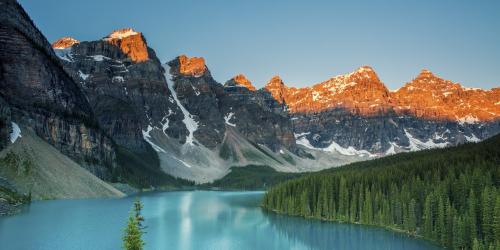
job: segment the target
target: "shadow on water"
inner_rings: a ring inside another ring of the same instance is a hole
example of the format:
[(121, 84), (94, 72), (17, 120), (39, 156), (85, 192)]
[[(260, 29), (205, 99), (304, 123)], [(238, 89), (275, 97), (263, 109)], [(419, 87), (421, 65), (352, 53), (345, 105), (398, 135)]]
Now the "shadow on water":
[(428, 249), (442, 249), (432, 243), (399, 233), (394, 232), (381, 228), (369, 226), (322, 221), (313, 219), (308, 219), (277, 214), (273, 212), (269, 212), (263, 209), (263, 213), (269, 222), (274, 231), (292, 241), (297, 241), (311, 249), (317, 250), (330, 249), (367, 249), (378, 250), (403, 249), (407, 250)]

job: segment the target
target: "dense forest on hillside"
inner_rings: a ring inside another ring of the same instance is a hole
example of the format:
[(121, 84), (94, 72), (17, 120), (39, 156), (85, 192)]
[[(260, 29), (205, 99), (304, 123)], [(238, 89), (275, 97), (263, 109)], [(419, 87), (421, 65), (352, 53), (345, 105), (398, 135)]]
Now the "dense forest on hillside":
[(405, 153), (369, 161), (354, 163), (344, 167), (326, 170), (282, 183), (270, 188), (262, 202), (264, 208), (289, 215), (309, 217), (334, 221), (381, 226), (429, 239), (441, 245), (455, 249), (500, 249), (500, 134), (478, 144), (467, 144), (451, 148), (429, 150), (411, 153)]
[(291, 173), (279, 172), (269, 166), (255, 165), (250, 165), (243, 167), (231, 167), (229, 172), (226, 176), (211, 183), (200, 186), (203, 187), (217, 188), (227, 190), (263, 190), (273, 186), (281, 182), (302, 176), (304, 173)]

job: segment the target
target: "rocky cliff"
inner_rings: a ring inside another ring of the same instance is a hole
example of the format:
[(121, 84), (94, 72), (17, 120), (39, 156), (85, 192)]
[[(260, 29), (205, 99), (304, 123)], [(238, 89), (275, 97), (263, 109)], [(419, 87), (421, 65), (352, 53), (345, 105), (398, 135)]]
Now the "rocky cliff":
[(98, 125), (91, 108), (80, 88), (62, 68), (49, 43), (18, 4), (11, 0), (1, 0), (0, 5), (0, 66), (0, 96), (10, 108), (10, 120), (31, 128), (35, 131), (37, 135), (102, 178), (108, 178), (114, 165), (115, 156), (111, 140), (99, 130)]
[(117, 143), (118, 151), (119, 175), (142, 185), (163, 185), (172, 179), (161, 170), (159, 161), (155, 151), (148, 142), (148, 134), (151, 129), (158, 129), (172, 140), (182, 143), (186, 141), (188, 131), (183, 121), (184, 115), (176, 104), (166, 83), (163, 67), (152, 49), (148, 47), (146, 41), (141, 33), (129, 28), (114, 31), (102, 39), (94, 41), (78, 41), (73, 38), (63, 38), (53, 43), (53, 47), (65, 68), (82, 88), (101, 127)]
[(180, 102), (194, 118), (197, 127), (193, 134), (196, 141), (209, 148), (214, 148), (221, 144), (227, 126), (233, 127), (246, 138), (254, 143), (265, 145), (273, 151), (278, 152), (282, 146), (293, 152), (296, 151), (292, 125), (288, 113), (285, 108), (281, 105), (264, 89), (257, 91), (250, 81), (244, 75), (239, 74), (222, 85), (213, 79), (207, 67), (203, 58), (189, 58), (185, 56), (180, 56), (169, 63), (175, 91)]

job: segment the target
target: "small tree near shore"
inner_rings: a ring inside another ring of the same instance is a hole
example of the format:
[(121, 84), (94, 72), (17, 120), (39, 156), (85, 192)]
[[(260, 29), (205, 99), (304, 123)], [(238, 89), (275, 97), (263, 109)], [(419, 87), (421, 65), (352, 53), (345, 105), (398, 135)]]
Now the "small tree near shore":
[(143, 207), (142, 203), (137, 199), (134, 203), (133, 211), (130, 212), (127, 225), (125, 229), (125, 233), (123, 237), (123, 248), (127, 250), (143, 250), (145, 243), (142, 239), (142, 235), (146, 232), (144, 231), (145, 227), (142, 224), (145, 218), (141, 215), (141, 211)]

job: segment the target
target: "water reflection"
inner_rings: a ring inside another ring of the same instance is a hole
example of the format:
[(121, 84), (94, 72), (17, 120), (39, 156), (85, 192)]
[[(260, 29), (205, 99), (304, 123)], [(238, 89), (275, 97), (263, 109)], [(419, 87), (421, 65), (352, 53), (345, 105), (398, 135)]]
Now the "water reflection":
[[(215, 192), (195, 191), (188, 192), (148, 193), (140, 197), (144, 205), (143, 213), (146, 220), (147, 232), (145, 236), (146, 249), (180, 249), (184, 250), (197, 249), (256, 249), (260, 250), (277, 249), (433, 249), (431, 244), (380, 229), (362, 226), (330, 223), (283, 216), (264, 212), (259, 206), (263, 192)], [(0, 218), (0, 248), (4, 249), (119, 249), (121, 245), (121, 238), (128, 214), (135, 196), (121, 199), (92, 200), (46, 201), (33, 203), (28, 211), (15, 216)]]
[(436, 246), (424, 241), (413, 238), (399, 233), (391, 232), (381, 228), (359, 225), (337, 223), (306, 219), (297, 217), (291, 217), (263, 211), (264, 215), (270, 223), (272, 229), (278, 234), (289, 239), (291, 241), (298, 241), (307, 246), (308, 249), (322, 250), (323, 249), (370, 249), (377, 250), (406, 249), (410, 250), (423, 249), (441, 249)]

